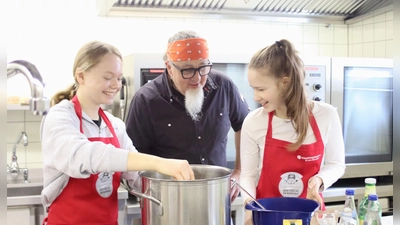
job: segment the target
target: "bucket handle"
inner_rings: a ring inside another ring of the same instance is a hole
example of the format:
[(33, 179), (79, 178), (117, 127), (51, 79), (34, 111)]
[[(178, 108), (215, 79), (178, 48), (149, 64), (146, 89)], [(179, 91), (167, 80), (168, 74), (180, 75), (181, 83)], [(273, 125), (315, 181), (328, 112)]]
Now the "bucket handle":
[(261, 206), (263, 205), (261, 204), (250, 194), (238, 183), (237, 183), (236, 179), (231, 178), (231, 187), (232, 189), (235, 185), (237, 186), (249, 196), (262, 210), (267, 211), (268, 211), (265, 207)]
[(128, 188), (125, 184), (121, 182), (121, 184), (127, 191), (136, 196), (142, 199), (145, 198), (149, 200), (158, 205), (158, 214), (159, 216), (163, 216), (164, 210), (163, 211), (163, 206), (160, 200), (157, 199), (153, 197), (140, 192), (133, 189)]

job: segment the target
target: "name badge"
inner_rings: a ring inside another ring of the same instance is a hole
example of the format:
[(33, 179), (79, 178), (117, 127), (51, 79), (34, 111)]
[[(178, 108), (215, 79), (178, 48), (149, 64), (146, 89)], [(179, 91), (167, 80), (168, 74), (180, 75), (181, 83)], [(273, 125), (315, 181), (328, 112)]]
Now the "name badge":
[(281, 179), (279, 183), (279, 190), (281, 195), (285, 197), (298, 197), (302, 194), (304, 186), (302, 179), (302, 175), (296, 172), (288, 172), (281, 175)]
[(103, 172), (98, 174), (98, 178), (96, 182), (96, 189), (99, 195), (104, 198), (108, 198), (112, 194), (113, 190), (113, 176), (114, 172), (109, 173), (107, 172)]

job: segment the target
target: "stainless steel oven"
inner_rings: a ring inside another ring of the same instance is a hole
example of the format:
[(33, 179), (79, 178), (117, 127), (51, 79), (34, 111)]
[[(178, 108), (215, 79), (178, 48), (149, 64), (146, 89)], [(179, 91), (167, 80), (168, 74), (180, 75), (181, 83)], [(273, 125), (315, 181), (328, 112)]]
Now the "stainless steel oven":
[(342, 123), (343, 135), (345, 143), (346, 159), (346, 173), (344, 178), (349, 177), (391, 175), (393, 172), (393, 165), (392, 158), (393, 150), (400, 147), (393, 145), (393, 63), (392, 59), (344, 58), (332, 58), (331, 104), (337, 107), (338, 113)]
[(393, 59), (364, 58), (331, 58), (331, 104), (336, 107), (341, 120), (345, 145), (346, 169), (344, 176), (330, 188), (323, 193), (328, 206), (341, 210), (343, 206), (343, 196), (346, 188), (354, 188), (356, 201), (360, 201), (364, 194), (364, 178), (374, 176), (377, 180), (377, 191), (383, 214), (392, 215), (393, 211), (393, 151), (400, 149), (400, 144), (395, 142), (395, 130), (399, 131), (400, 125), (396, 124), (393, 111), (394, 105)]

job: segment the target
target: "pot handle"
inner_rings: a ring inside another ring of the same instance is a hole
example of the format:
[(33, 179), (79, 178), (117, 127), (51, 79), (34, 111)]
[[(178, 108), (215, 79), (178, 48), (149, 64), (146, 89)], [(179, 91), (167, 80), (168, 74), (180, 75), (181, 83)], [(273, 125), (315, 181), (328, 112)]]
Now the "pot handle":
[(145, 198), (149, 200), (158, 205), (158, 212), (159, 216), (163, 216), (163, 206), (161, 202), (157, 199), (153, 197), (140, 192), (133, 189), (128, 188), (125, 184), (121, 182), (121, 185), (132, 194), (140, 198)]
[(237, 179), (230, 178), (231, 182), (231, 189), (236, 186), (237, 181), (235, 180)]

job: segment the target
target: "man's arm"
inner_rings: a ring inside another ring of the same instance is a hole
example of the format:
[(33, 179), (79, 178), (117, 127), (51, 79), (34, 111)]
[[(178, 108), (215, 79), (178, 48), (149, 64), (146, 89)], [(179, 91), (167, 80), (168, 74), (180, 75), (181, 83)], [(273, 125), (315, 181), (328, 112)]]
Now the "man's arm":
[[(235, 143), (236, 154), (235, 161), (235, 165), (231, 178), (236, 180), (236, 182), (240, 182), (241, 165), (240, 154), (240, 142), (241, 130), (237, 131), (236, 131), (234, 135)], [(238, 187), (239, 186), (234, 186), (231, 192), (231, 202), (233, 202), (239, 194), (240, 190)]]
[(144, 100), (139, 96), (134, 96), (131, 102), (129, 111), (127, 116), (126, 123), (126, 131), (129, 137), (132, 141), (134, 146), (139, 152), (144, 153), (150, 154), (151, 145), (154, 143), (152, 139), (153, 135), (151, 121), (150, 119), (151, 115), (148, 108), (144, 103)]
[(235, 140), (235, 151), (236, 149), (235, 165), (234, 170), (238, 170), (240, 173), (241, 168), (240, 153), (240, 144), (241, 130), (240, 130), (236, 132), (235, 132), (234, 136)]

